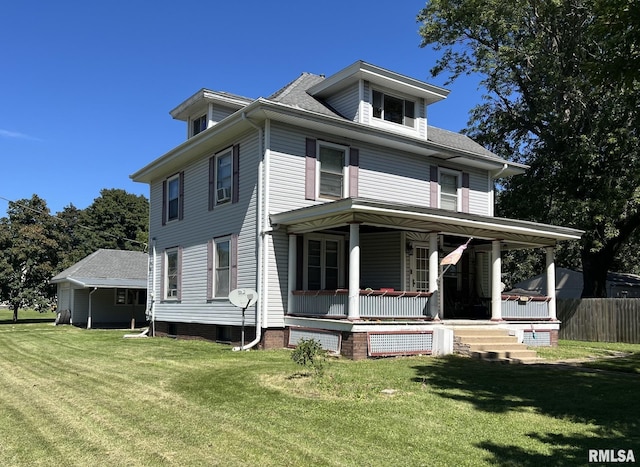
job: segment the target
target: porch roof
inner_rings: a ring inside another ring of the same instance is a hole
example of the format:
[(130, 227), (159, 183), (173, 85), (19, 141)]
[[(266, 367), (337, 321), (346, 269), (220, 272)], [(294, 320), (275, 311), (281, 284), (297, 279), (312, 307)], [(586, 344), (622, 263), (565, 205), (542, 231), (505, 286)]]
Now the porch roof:
[(289, 233), (305, 233), (314, 231), (335, 229), (354, 222), (366, 225), (394, 229), (424, 232), (431, 232), (489, 240), (503, 240), (509, 249), (523, 247), (552, 246), (561, 241), (579, 239), (584, 232), (576, 229), (512, 219), (456, 212), (399, 203), (384, 202), (361, 198), (349, 198), (274, 214), (270, 216), (273, 228), (285, 227)]

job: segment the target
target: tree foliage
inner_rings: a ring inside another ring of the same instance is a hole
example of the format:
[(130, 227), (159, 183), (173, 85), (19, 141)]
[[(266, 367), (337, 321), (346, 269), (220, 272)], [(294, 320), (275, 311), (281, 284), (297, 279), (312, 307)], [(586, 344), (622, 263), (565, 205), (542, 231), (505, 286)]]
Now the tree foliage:
[(452, 81), (462, 74), (480, 74), (486, 94), (482, 103), (472, 110), (467, 133), (496, 153), (508, 159), (528, 164), (531, 168), (525, 175), (503, 180), (497, 203), (497, 214), (581, 228), (586, 231), (578, 245), (564, 245), (559, 252), (558, 264), (574, 265), (579, 255), (584, 273), (584, 296), (605, 296), (606, 275), (640, 226), (640, 147), (637, 134), (640, 122), (638, 67), (639, 48), (638, 34), (640, 26), (637, 4), (631, 0), (557, 0), (546, 2), (531, 0), (431, 0), (420, 14), (422, 46), (432, 45), (443, 54), (431, 71), (434, 76), (447, 71)]
[(48, 281), (53, 276), (58, 259), (58, 245), (56, 239), (49, 234), (54, 230), (53, 219), (50, 215), (45, 201), (34, 194), (31, 199), (25, 199), (9, 203), (7, 217), (0, 219), (0, 299), (9, 303), (13, 313), (13, 319), (17, 322), (19, 309), (25, 307), (44, 309), (50, 305), (54, 292)]

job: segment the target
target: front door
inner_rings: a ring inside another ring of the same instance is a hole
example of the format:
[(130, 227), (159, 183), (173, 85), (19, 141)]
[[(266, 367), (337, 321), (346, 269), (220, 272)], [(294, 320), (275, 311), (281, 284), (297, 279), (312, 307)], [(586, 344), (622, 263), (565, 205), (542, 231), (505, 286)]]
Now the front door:
[(411, 265), (411, 290), (425, 292), (429, 290), (428, 280), (429, 276), (428, 270), (429, 264), (429, 250), (428, 245), (417, 243), (413, 245), (413, 253)]

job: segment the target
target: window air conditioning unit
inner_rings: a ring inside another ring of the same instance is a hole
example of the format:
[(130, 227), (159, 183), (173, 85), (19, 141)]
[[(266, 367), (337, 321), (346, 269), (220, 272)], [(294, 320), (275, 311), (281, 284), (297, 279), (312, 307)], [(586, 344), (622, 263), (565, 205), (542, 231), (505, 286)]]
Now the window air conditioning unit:
[(217, 193), (217, 202), (222, 202), (230, 200), (231, 196), (230, 188), (226, 187), (222, 187), (224, 188), (218, 188)]

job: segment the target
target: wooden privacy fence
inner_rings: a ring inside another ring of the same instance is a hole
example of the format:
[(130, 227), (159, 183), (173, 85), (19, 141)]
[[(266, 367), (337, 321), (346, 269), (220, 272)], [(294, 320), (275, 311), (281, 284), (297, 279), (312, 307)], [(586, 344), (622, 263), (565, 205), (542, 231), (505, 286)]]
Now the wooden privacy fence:
[(560, 339), (606, 342), (640, 343), (640, 298), (592, 298), (588, 299), (562, 299), (557, 301), (557, 317), (562, 322), (559, 333)]

